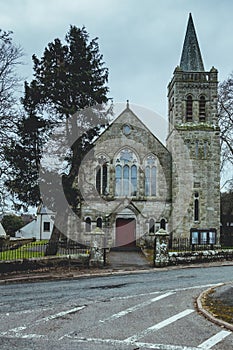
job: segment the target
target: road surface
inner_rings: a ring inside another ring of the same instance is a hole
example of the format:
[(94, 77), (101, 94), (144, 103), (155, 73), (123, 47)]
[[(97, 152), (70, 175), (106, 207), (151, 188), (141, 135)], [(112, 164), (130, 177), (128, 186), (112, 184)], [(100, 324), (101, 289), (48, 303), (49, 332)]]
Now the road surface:
[(197, 296), (204, 290), (217, 283), (232, 281), (233, 267), (229, 266), (165, 270), (155, 270), (124, 275), (62, 281), (0, 285), (0, 350), (58, 349), (103, 350), (111, 349), (118, 350), (148, 349), (171, 350), (191, 350), (210, 349), (229, 350), (233, 348), (233, 333), (210, 322), (196, 312), (194, 303)]

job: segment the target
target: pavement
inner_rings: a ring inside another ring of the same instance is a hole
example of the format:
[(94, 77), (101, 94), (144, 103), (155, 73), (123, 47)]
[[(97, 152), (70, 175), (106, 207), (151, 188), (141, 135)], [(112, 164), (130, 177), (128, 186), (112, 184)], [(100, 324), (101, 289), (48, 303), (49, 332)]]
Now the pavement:
[(141, 269), (147, 269), (151, 266), (150, 265), (148, 261), (145, 257), (141, 251), (126, 251), (128, 252), (120, 251), (111, 251), (108, 257), (108, 259), (110, 266), (115, 269), (126, 269), (130, 271), (130, 270)]
[[(161, 271), (161, 267), (156, 269), (151, 267), (148, 262), (142, 254), (138, 252), (111, 252), (108, 259), (108, 266), (101, 268), (77, 268), (73, 267), (67, 268), (61, 268), (51, 269), (47, 271), (43, 270), (6, 274), (0, 274), (0, 285), (11, 283), (20, 283), (44, 281), (54, 280), (75, 279), (82, 278), (97, 277), (120, 274), (121, 275), (139, 273), (147, 273)], [(196, 304), (197, 310), (212, 322), (230, 330), (233, 331), (233, 282), (231, 283), (223, 284), (219, 284), (201, 293), (197, 299)], [(231, 322), (227, 322), (220, 318), (221, 316), (215, 313), (211, 312), (205, 304), (205, 300), (210, 295), (213, 300), (220, 300), (223, 306), (229, 307), (230, 312), (232, 312)], [(229, 261), (224, 262), (220, 262), (201, 264), (193, 264), (177, 266), (169, 266), (162, 269), (166, 271), (172, 269), (200, 268), (214, 266), (233, 266), (233, 262)]]

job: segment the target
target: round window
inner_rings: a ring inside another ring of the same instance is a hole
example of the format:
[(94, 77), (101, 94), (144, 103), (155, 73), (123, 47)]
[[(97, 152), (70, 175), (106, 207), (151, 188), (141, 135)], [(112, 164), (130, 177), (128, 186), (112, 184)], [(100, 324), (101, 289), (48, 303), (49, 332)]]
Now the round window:
[(123, 132), (125, 135), (129, 135), (131, 132), (131, 127), (128, 125), (124, 125), (123, 128)]

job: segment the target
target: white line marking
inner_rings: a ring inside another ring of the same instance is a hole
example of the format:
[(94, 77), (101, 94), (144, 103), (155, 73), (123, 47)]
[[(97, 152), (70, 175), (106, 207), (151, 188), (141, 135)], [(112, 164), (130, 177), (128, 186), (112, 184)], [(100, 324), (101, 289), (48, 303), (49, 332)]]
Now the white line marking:
[(136, 305), (128, 308), (124, 310), (110, 316), (102, 320), (100, 320), (98, 321), (104, 323), (102, 322), (111, 321), (117, 319), (135, 311), (139, 309), (147, 306), (153, 303), (169, 296), (175, 294), (175, 292), (169, 292), (165, 294), (164, 294)]
[(28, 339), (44, 338), (48, 338), (47, 337), (46, 335), (32, 334), (26, 334), (17, 333), (13, 334), (7, 334), (6, 336), (7, 338), (11, 338), (14, 339), (12, 338)]
[(127, 341), (132, 341), (136, 342), (139, 339), (144, 337), (149, 333), (167, 326), (176, 321), (186, 316), (187, 316), (193, 312), (195, 311), (192, 309), (187, 309), (169, 318), (150, 327), (137, 334), (134, 335), (124, 340)]
[(69, 314), (71, 314), (81, 310), (85, 308), (86, 307), (85, 305), (83, 306), (77, 307), (69, 310), (63, 311), (59, 313), (45, 317), (27, 325), (22, 325), (24, 326), (14, 328), (9, 330), (5, 332), (1, 332), (0, 335), (1, 336), (5, 336), (9, 334), (10, 332), (14, 332), (15, 333), (14, 336), (17, 337), (21, 337), (25, 336), (19, 333), (21, 332), (32, 326), (34, 326), (38, 324), (38, 323), (45, 322), (65, 316)]
[(84, 338), (76, 336), (68, 335), (66, 337), (80, 343), (83, 342), (89, 342), (93, 344), (105, 344), (114, 345), (115, 347), (119, 345), (132, 345), (141, 348), (153, 349), (160, 350), (201, 350), (199, 349), (201, 348), (184, 346), (164, 344), (157, 344), (142, 342), (137, 342), (125, 340), (106, 339), (90, 338)]
[(52, 315), (50, 315), (44, 318), (40, 319), (35, 322), (36, 324), (42, 322), (47, 322), (51, 320), (65, 316), (69, 314), (71, 314), (81, 310), (85, 308), (86, 307), (85, 305), (83, 306), (78, 307), (68, 310)]
[(116, 300), (121, 300), (134, 298), (139, 297), (148, 296), (158, 294), (165, 292), (174, 292), (183, 291), (202, 288), (207, 288), (216, 286), (217, 287), (222, 285), (222, 283), (217, 283), (219, 284), (210, 284), (194, 286), (188, 287), (180, 288), (169, 290), (151, 292), (147, 293), (135, 294), (122, 297), (113, 297), (109, 299), (109, 301)]
[(224, 339), (229, 335), (233, 333), (232, 332), (223, 330), (224, 331), (221, 331), (215, 335), (208, 339), (204, 342), (198, 346), (198, 348), (205, 349), (210, 349), (215, 345), (220, 342)]

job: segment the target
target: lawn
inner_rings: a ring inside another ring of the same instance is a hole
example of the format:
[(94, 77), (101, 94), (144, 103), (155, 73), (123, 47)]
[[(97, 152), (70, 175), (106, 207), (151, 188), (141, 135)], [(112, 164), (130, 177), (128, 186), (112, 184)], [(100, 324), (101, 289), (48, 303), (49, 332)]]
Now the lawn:
[(25, 259), (37, 257), (43, 257), (45, 252), (46, 244), (49, 242), (46, 240), (47, 241), (43, 240), (45, 241), (34, 242), (24, 245), (21, 246), (16, 249), (12, 249), (12, 245), (11, 248), (2, 252), (0, 252), (0, 260), (10, 260)]

